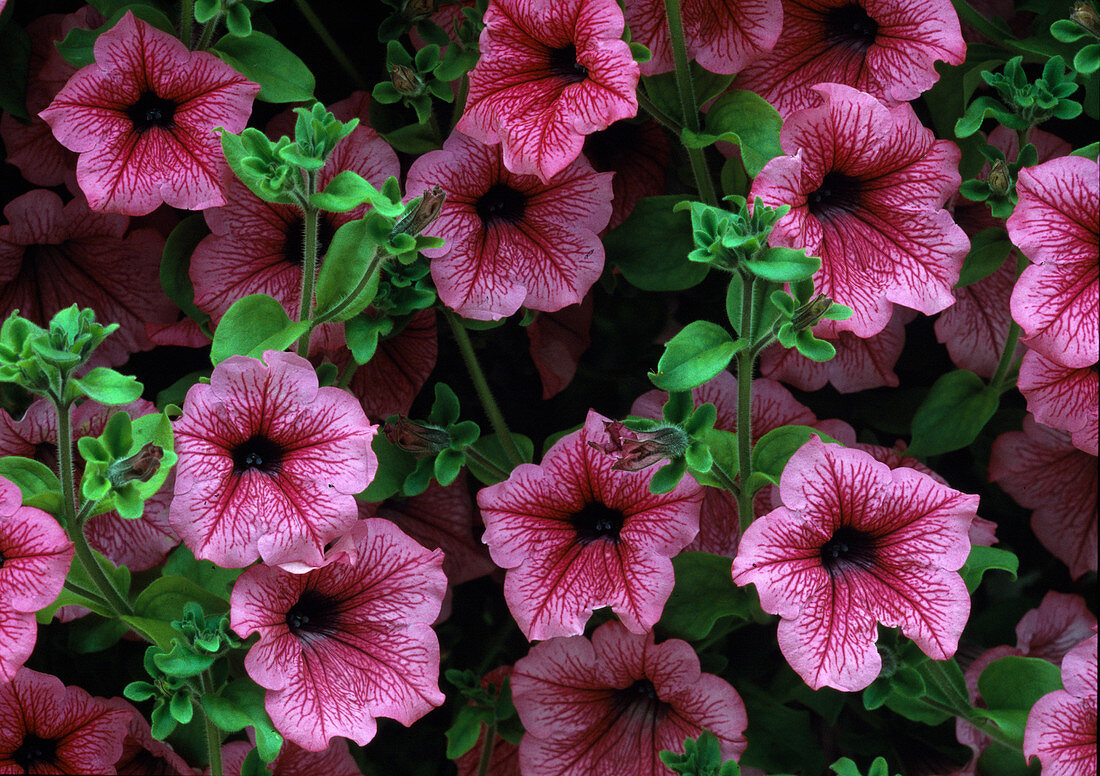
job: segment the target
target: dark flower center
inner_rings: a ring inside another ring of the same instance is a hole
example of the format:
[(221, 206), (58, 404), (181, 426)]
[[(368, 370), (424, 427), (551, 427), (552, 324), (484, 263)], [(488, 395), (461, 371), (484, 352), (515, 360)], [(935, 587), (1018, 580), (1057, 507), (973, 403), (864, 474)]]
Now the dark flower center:
[(133, 123), (135, 131), (143, 133), (155, 127), (170, 129), (175, 128), (174, 115), (177, 106), (175, 102), (162, 98), (151, 91), (145, 91), (134, 104), (129, 107), (127, 111), (129, 117)]
[(486, 225), (495, 220), (500, 220), (510, 223), (516, 223), (520, 221), (525, 211), (527, 197), (517, 190), (503, 183), (495, 183), (477, 201), (475, 209), (482, 222)]
[(577, 532), (577, 539), (584, 546), (600, 539), (617, 543), (625, 520), (623, 513), (607, 506), (601, 502), (590, 502), (571, 517), (571, 521)]
[(286, 623), (292, 634), (299, 638), (315, 637), (329, 635), (337, 630), (337, 602), (329, 596), (312, 589), (306, 589), (301, 595), (296, 603), (286, 614)]
[(234, 465), (234, 474), (241, 475), (250, 470), (257, 470), (265, 474), (272, 475), (278, 474), (281, 469), (283, 454), (281, 446), (265, 436), (257, 434), (238, 445), (231, 451)]
[[(303, 217), (299, 217), (287, 225), (284, 246), (284, 256), (287, 261), (300, 269), (304, 263), (305, 226)], [(319, 218), (318, 231), (318, 269), (335, 233), (334, 227), (330, 219), (323, 215)]]
[(860, 204), (862, 185), (860, 180), (835, 171), (826, 174), (819, 188), (807, 196), (808, 209), (813, 216), (826, 219), (840, 215), (855, 212)]
[(878, 23), (868, 15), (864, 8), (855, 2), (828, 10), (825, 19), (825, 39), (829, 44), (847, 47), (861, 53), (866, 52), (875, 42), (879, 27)]
[(668, 704), (660, 700), (655, 687), (649, 679), (641, 678), (626, 688), (614, 691), (613, 704), (619, 708), (620, 712), (653, 719), (660, 719), (669, 708)]
[(585, 80), (588, 76), (588, 69), (577, 61), (577, 51), (575, 45), (571, 44), (562, 47), (549, 50), (549, 69), (552, 75), (564, 79), (570, 83), (578, 83)]
[(582, 151), (597, 171), (602, 172), (612, 171), (622, 159), (636, 149), (639, 144), (643, 125), (628, 121), (617, 121), (604, 130), (588, 135)]
[(842, 574), (847, 568), (868, 569), (875, 564), (876, 549), (873, 537), (852, 527), (842, 526), (836, 530), (830, 540), (823, 545), (820, 552), (823, 566), (830, 575)]
[(43, 739), (33, 734), (27, 734), (20, 745), (12, 755), (12, 759), (28, 773), (37, 766), (52, 763), (55, 759), (57, 752), (56, 741), (51, 739)]

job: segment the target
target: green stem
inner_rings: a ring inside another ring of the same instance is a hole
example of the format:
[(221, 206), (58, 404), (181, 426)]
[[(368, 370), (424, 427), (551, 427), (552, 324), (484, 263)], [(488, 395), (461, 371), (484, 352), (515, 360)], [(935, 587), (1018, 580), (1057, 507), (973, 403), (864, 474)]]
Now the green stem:
[(495, 720), (489, 726), (487, 730), (479, 761), (477, 776), (487, 776), (495, 744), (497, 724)]
[[(118, 615), (133, 615), (134, 612), (128, 601), (124, 599), (97, 561), (86, 539), (81, 526), (70, 526), (69, 535), (74, 544), (76, 556), (82, 565), (86, 573), (93, 582), (109, 607)], [(152, 643), (153, 639), (143, 633), (141, 634)]]
[(65, 580), (64, 587), (74, 593), (91, 600), (106, 608), (110, 609), (110, 604), (99, 595), (97, 591), (84, 589), (79, 585), (67, 579)]
[(368, 89), (367, 82), (340, 46), (330, 34), (324, 24), (314, 11), (306, 0), (295, 0), (295, 4), (313, 30), (340, 66), (350, 77), (358, 89)]
[[(55, 403), (54, 407), (57, 415), (58, 435), (57, 443), (58, 447), (59, 475), (62, 491), (62, 514), (65, 519), (65, 524), (71, 528), (81, 528), (76, 524), (75, 473), (73, 462), (72, 449), (73, 445), (71, 419), (71, 403)], [(62, 396), (65, 391), (66, 385), (62, 385)]]
[[(994, 375), (990, 382), (991, 389), (997, 392), (1005, 391), (1005, 383), (1011, 367), (1021, 332), (1021, 328), (1016, 321), (1012, 320), (1009, 327), (1004, 348), (1002, 352)], [(1017, 267), (1017, 278), (1029, 262), (1022, 254), (1018, 254)]]
[[(299, 339), (296, 348), (298, 355), (305, 357), (308, 353), (311, 336), (314, 326), (312, 322), (314, 287), (316, 279), (318, 256), (319, 209), (310, 204), (306, 206), (304, 214), (304, 236), (303, 259), (301, 291), (298, 321), (310, 322), (309, 328)], [(307, 174), (307, 183), (309, 195), (315, 194), (316, 182), (316, 173), (310, 170)]]
[(709, 473), (721, 482), (724, 488), (732, 492), (739, 501), (740, 498), (740, 487), (734, 479), (715, 461)]
[[(675, 66), (675, 73), (685, 127), (695, 133), (700, 133), (699, 109), (696, 101), (685, 43), (680, 4), (680, 0), (664, 0), (665, 10), (669, 28)], [(686, 148), (700, 196), (706, 204), (716, 206), (718, 202), (716, 192), (708, 171), (703, 150), (699, 148)]]
[(920, 672), (924, 678), (928, 679), (939, 691), (947, 699), (954, 704), (952, 713), (968, 719), (972, 709), (969, 697), (952, 682), (943, 669), (942, 662), (931, 659), (923, 663), (924, 670)]
[(502, 481), (508, 479), (509, 473), (500, 467), (494, 462), (472, 447), (467, 447), (464, 451), (464, 455), (469, 459), (474, 461), (484, 468), (489, 470), (493, 475)]
[(360, 365), (352, 357), (348, 362), (339, 376), (335, 386), (343, 389), (347, 389), (354, 377)]
[(219, 21), (221, 16), (216, 16), (204, 25), (198, 42), (195, 48), (196, 51), (205, 51), (210, 47)]
[(323, 312), (312, 322), (314, 326), (337, 318), (345, 312), (364, 290), (379, 267), (383, 258), (383, 251), (376, 245), (374, 254), (366, 271), (352, 292), (330, 310)]
[(194, 18), (193, 0), (181, 0), (179, 26), (179, 36), (181, 41), (190, 49), (192, 41), (193, 26)]
[[(738, 468), (740, 487), (737, 500), (738, 504), (740, 531), (743, 536), (753, 519), (753, 501), (749, 486), (749, 479), (752, 473), (751, 454), (751, 401), (752, 377), (754, 358), (750, 348), (744, 348), (736, 355), (738, 392), (737, 415)], [(743, 278), (740, 318), (742, 335), (751, 337), (752, 333), (753, 301), (756, 278)]]
[[(207, 742), (208, 754), (211, 776), (222, 776), (223, 770), (221, 752), (221, 731), (212, 722), (199, 702), (198, 707), (203, 716)], [(213, 683), (208, 671), (203, 671), (200, 676), (202, 695), (213, 695)]]
[(643, 90), (638, 90), (637, 97), (639, 105), (655, 120), (678, 137), (682, 129), (681, 125), (658, 106), (645, 94)]
[(460, 81), (457, 95), (452, 113), (452, 118), (450, 124), (450, 129), (452, 132), (460, 119), (464, 109), (468, 94), (469, 86), (469, 81), (468, 74), (464, 74)]
[(512, 437), (502, 414), (493, 396), (483, 372), (479, 364), (467, 331), (455, 314), (445, 308), (443, 313), (450, 327), (480, 401), (504, 452), (513, 467), (520, 466), (524, 461)]

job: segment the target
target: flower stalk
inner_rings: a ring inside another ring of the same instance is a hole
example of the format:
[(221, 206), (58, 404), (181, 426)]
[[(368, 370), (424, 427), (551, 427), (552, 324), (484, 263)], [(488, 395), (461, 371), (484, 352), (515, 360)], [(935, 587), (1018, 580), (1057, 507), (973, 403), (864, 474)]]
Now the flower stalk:
[[(313, 305), (313, 297), (317, 271), (318, 255), (319, 209), (308, 202), (304, 205), (304, 241), (301, 295), (298, 321), (310, 321), (310, 326), (298, 340), (296, 352), (303, 357), (308, 356), (309, 344), (314, 326), (311, 320)], [(307, 183), (309, 195), (315, 193), (317, 184), (316, 173), (312, 171), (307, 171)]]
[[(740, 529), (743, 536), (753, 519), (753, 497), (747, 482), (752, 474), (751, 451), (752, 438), (751, 429), (751, 397), (754, 356), (750, 348), (744, 348), (736, 356), (738, 393), (737, 402), (737, 435), (738, 467), (740, 487), (735, 491), (738, 504)], [(740, 316), (742, 336), (751, 336), (752, 330), (754, 309), (756, 277), (743, 280)]]

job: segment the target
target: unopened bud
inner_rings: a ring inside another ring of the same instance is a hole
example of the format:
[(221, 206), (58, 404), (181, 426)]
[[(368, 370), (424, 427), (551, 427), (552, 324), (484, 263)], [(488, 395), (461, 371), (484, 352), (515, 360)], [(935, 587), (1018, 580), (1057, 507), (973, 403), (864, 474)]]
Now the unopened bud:
[(795, 310), (791, 320), (792, 328), (797, 331), (810, 329), (819, 322), (832, 305), (832, 299), (823, 294), (819, 294), (805, 304)]
[(108, 481), (116, 488), (134, 481), (146, 482), (153, 477), (157, 470), (164, 451), (158, 446), (152, 443), (146, 443), (138, 452), (127, 458), (116, 461), (110, 465), (108, 472)]
[(690, 441), (683, 429), (673, 425), (662, 426), (651, 432), (635, 432), (628, 429), (618, 420), (604, 424), (611, 441), (601, 443), (590, 441), (589, 446), (617, 458), (611, 469), (626, 471), (638, 471), (663, 461), (684, 456)]
[(413, 97), (422, 93), (424, 88), (424, 81), (416, 71), (411, 68), (401, 65), (393, 65), (391, 72), (391, 80), (396, 90), (404, 96)]
[(1079, 0), (1075, 3), (1070, 15), (1070, 19), (1094, 36), (1100, 37), (1100, 17), (1093, 5), (1085, 0)]
[(1011, 176), (1007, 165), (1004, 160), (997, 160), (993, 165), (988, 176), (988, 184), (991, 190), (995, 195), (1003, 197), (1007, 194), (1011, 185)]
[(437, 5), (437, 0), (406, 0), (403, 9), (406, 18), (415, 19), (427, 16), (435, 12)]
[(450, 434), (444, 429), (434, 426), (418, 423), (400, 415), (396, 421), (387, 421), (384, 427), (383, 432), (387, 439), (393, 444), (403, 450), (414, 453), (437, 453), (448, 448), (451, 442)]
[(415, 236), (421, 233), (437, 220), (441, 212), (446, 196), (444, 191), (438, 184), (425, 191), (415, 204), (410, 205), (398, 220), (393, 229), (393, 234), (403, 233)]

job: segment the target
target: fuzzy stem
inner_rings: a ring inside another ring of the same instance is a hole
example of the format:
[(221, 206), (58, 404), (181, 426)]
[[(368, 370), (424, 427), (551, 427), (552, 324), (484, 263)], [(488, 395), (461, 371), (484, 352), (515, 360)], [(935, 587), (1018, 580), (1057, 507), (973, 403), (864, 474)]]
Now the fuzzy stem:
[[(751, 401), (752, 377), (754, 358), (750, 348), (743, 348), (736, 356), (738, 392), (737, 417), (738, 473), (740, 485), (738, 497), (739, 523), (742, 536), (753, 520), (753, 499), (749, 487), (749, 479), (752, 473), (751, 454)], [(742, 336), (751, 337), (754, 300), (755, 276), (751, 279), (743, 278), (740, 318)]]
[(219, 21), (220, 21), (220, 15), (215, 17), (205, 24), (202, 29), (199, 40), (195, 48), (196, 51), (205, 51), (210, 47)]
[(366, 81), (347, 55), (331, 35), (323, 23), (306, 0), (295, 0), (296, 5), (301, 13), (320, 40), (340, 66), (351, 78), (356, 87), (364, 90), (368, 88)]
[[(305, 207), (304, 218), (304, 236), (303, 259), (301, 291), (298, 321), (306, 321), (311, 323), (308, 329), (299, 339), (297, 345), (297, 352), (299, 356), (307, 357), (313, 326), (311, 320), (315, 280), (317, 272), (318, 252), (319, 209), (310, 204)], [(315, 194), (316, 182), (316, 173), (311, 171), (307, 173), (307, 183), (309, 195)]]
[[(85, 537), (81, 526), (72, 526), (69, 531), (69, 535), (75, 546), (75, 553), (88, 576), (93, 580), (101, 595), (112, 610), (118, 615), (133, 615), (133, 610), (129, 603), (125, 600), (105, 573), (97, 561)], [(147, 640), (153, 641), (146, 636)]]
[(455, 101), (450, 124), (450, 129), (452, 132), (460, 119), (464, 109), (468, 94), (469, 86), (469, 79), (468, 74), (463, 74), (460, 80), (458, 91)]
[(484, 742), (480, 756), (477, 776), (487, 776), (492, 757), (496, 736), (497, 724), (495, 720), (488, 728), (486, 733)]
[(353, 379), (360, 365), (352, 357), (348, 362), (339, 376), (336, 383), (336, 387), (346, 390)]
[(679, 123), (670, 116), (658, 106), (645, 94), (643, 90), (638, 90), (637, 97), (639, 106), (647, 112), (656, 121), (670, 131), (679, 136), (682, 128)]
[[(1021, 330), (1020, 325), (1013, 319), (1009, 327), (1004, 348), (1002, 352), (994, 375), (990, 382), (990, 386), (994, 391), (1001, 392), (1008, 388), (1005, 384), (1007, 376), (1011, 373), (1010, 367), (1012, 364)], [(1027, 265), (1029, 261), (1022, 254), (1018, 254), (1016, 278), (1018, 278)]]
[[(54, 406), (57, 415), (59, 476), (62, 490), (62, 514), (65, 519), (65, 524), (71, 528), (80, 528), (76, 523), (75, 474), (72, 451), (71, 403), (55, 402)], [(61, 393), (64, 395), (64, 385)]]
[[(664, 0), (665, 10), (669, 28), (675, 67), (675, 73), (685, 127), (695, 133), (700, 133), (699, 109), (696, 102), (686, 49), (681, 13), (680, 0)], [(708, 171), (703, 150), (699, 148), (686, 148), (700, 196), (706, 204), (716, 206), (718, 202), (716, 192)]]
[(709, 473), (717, 479), (722, 482), (725, 489), (730, 491), (734, 494), (736, 499), (740, 499), (741, 488), (733, 478), (715, 461)]
[[(196, 704), (203, 715), (211, 776), (222, 776), (223, 770), (221, 751), (221, 731), (212, 722), (200, 703)], [(203, 671), (200, 676), (202, 695), (213, 695), (213, 683), (208, 671)]]
[(478, 361), (468, 334), (458, 317), (448, 309), (444, 309), (444, 315), (451, 329), (479, 399), (506, 456), (513, 468), (523, 463), (523, 459), (509, 431), (508, 427), (491, 391)]
[(179, 38), (189, 49), (191, 48), (193, 28), (194, 16), (193, 0), (181, 0), (179, 26)]

